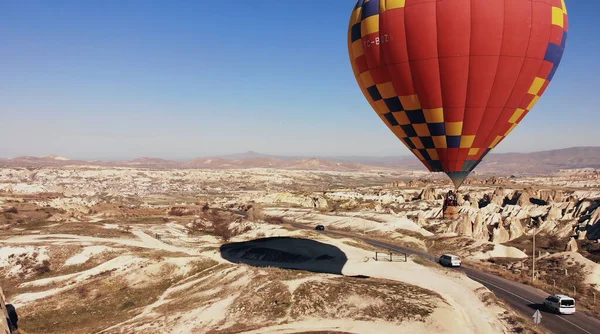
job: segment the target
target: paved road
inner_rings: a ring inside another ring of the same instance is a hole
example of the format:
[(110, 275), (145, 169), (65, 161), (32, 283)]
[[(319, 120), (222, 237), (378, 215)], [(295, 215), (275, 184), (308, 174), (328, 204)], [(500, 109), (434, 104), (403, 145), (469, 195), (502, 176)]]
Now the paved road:
[[(586, 315), (581, 312), (577, 312), (572, 315), (558, 315), (550, 313), (543, 308), (543, 300), (550, 294), (536, 288), (520, 283), (512, 281), (468, 267), (455, 268), (462, 271), (470, 278), (481, 283), (489, 289), (499, 298), (505, 301), (511, 308), (520, 313), (525, 317), (531, 319), (536, 309), (539, 309), (542, 314), (542, 320), (540, 325), (552, 333), (585, 334), (593, 334), (600, 333), (600, 320), (594, 318)], [(372, 239), (359, 235), (335, 231), (321, 231), (322, 233), (345, 237), (350, 237), (361, 240), (373, 246), (397, 252), (418, 255), (437, 263), (437, 258), (423, 251), (411, 249), (395, 245), (391, 243)], [(291, 223), (292, 226), (299, 229), (315, 229), (311, 226), (308, 226), (296, 223)]]

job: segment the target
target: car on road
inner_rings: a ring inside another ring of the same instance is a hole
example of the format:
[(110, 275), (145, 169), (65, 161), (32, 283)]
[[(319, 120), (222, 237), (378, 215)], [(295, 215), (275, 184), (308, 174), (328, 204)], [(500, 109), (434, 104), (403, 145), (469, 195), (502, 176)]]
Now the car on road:
[(461, 260), (459, 256), (451, 254), (443, 254), (439, 259), (439, 263), (444, 266), (455, 267), (460, 267), (461, 265)]
[(324, 231), (325, 229), (326, 228), (322, 225), (317, 225), (315, 228), (315, 230)]
[(575, 306), (575, 302), (574, 298), (564, 295), (558, 294), (551, 295), (544, 300), (544, 307), (558, 314), (574, 314), (576, 309)]

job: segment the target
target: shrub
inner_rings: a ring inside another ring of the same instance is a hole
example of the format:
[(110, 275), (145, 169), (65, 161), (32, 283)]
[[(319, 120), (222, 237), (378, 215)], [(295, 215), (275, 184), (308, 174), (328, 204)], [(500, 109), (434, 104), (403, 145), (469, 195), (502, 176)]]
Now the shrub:
[(214, 210), (208, 210), (202, 213), (202, 217), (209, 221), (211, 223), (213, 232), (217, 237), (221, 238), (222, 241), (227, 242), (234, 236), (234, 232), (231, 228), (231, 223), (235, 221), (236, 217), (232, 214), (228, 212), (222, 212), (212, 209)]
[(195, 214), (194, 210), (189, 209), (184, 207), (173, 207), (169, 210), (168, 215), (175, 216), (180, 216), (193, 215)]
[(191, 222), (189, 227), (187, 228), (188, 232), (188, 235), (192, 235), (200, 231), (204, 231), (208, 228), (207, 227), (202, 219), (196, 219)]
[(232, 231), (229, 227), (229, 224), (224, 222), (223, 222), (212, 225), (214, 226), (214, 232), (216, 236), (220, 237), (222, 241), (227, 242), (230, 240), (233, 235)]
[(48, 260), (44, 260), (41, 264), (39, 264), (34, 268), (36, 273), (39, 275), (41, 275), (47, 272), (50, 272), (50, 263)]
[(548, 244), (548, 248), (555, 249), (561, 249), (565, 247), (566, 243), (566, 241), (561, 239), (554, 235), (552, 235), (549, 237)]
[(4, 211), (4, 213), (11, 213), (16, 214), (18, 213), (18, 209), (17, 208), (13, 206), (13, 207), (6, 208)]
[(286, 222), (284, 218), (279, 216), (268, 216), (263, 220), (266, 222), (270, 224), (277, 224), (277, 225), (281, 224), (285, 224)]

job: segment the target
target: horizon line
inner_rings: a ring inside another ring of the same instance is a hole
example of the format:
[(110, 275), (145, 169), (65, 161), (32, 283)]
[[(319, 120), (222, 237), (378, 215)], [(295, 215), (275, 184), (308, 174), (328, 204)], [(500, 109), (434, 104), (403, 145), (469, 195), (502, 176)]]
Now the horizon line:
[[(27, 155), (22, 155), (11, 157), (0, 157), (0, 159), (7, 159), (12, 160), (20, 158), (52, 158), (57, 157), (75, 161), (130, 161), (140, 159), (156, 159), (179, 162), (200, 159), (219, 159), (242, 160), (254, 158), (298, 159), (346, 159), (351, 158), (374, 159), (407, 158), (416, 158), (413, 154), (392, 155), (363, 155), (359, 154), (353, 155), (319, 155), (309, 154), (287, 155), (261, 153), (251, 150), (242, 152), (181, 158), (164, 158), (156, 156), (141, 156), (126, 158), (93, 158), (89, 159), (79, 158), (72, 158), (57, 154), (49, 154), (41, 156)], [(490, 155), (526, 154), (539, 153), (572, 149), (591, 148), (596, 148), (600, 149), (600, 146), (574, 146), (561, 148), (540, 150), (524, 152), (491, 152)], [(235, 156), (242, 156), (244, 155), (257, 155), (253, 157), (235, 158)]]

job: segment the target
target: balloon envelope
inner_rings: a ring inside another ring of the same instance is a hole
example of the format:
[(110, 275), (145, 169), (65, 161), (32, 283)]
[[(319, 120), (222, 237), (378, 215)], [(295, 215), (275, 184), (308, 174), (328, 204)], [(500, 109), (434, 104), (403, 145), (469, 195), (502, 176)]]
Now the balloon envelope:
[(351, 63), (358, 84), (372, 107), (387, 126), (431, 172), (445, 172), (458, 188), (469, 174), (493, 148), (497, 146), (521, 121), (533, 107), (545, 91), (556, 72), (564, 51), (568, 28), (567, 10), (563, 0), (457, 0), (435, 1), (413, 0), (358, 0), (351, 15), (348, 33), (348, 44)]

